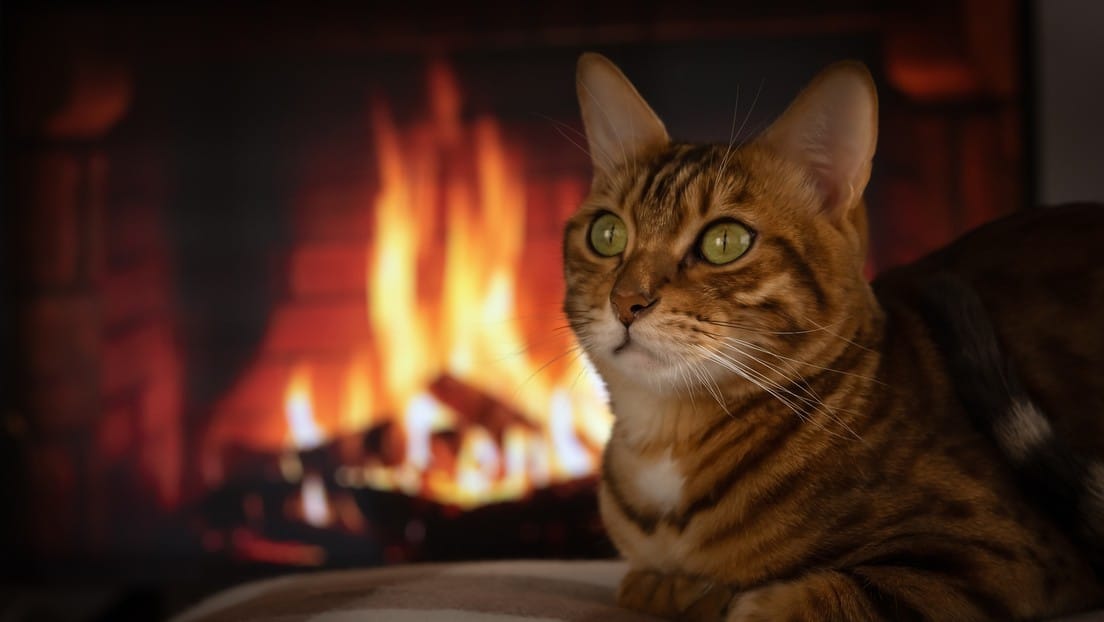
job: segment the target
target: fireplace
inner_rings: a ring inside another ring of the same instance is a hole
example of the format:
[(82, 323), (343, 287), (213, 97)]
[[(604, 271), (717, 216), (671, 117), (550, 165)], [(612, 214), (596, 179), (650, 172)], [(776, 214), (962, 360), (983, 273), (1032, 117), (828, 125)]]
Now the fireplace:
[(262, 20), (245, 9), (140, 9), (118, 5), (17, 7), (6, 16), (5, 163), (4, 283), (8, 292), (1, 441), (9, 506), (3, 520), (4, 572), (24, 579), (170, 582), (203, 575), (215, 583), (286, 569), (501, 557), (596, 557), (610, 555), (593, 500), (600, 454), (611, 423), (600, 386), (575, 347), (561, 311), (560, 227), (585, 195), (590, 179), (573, 93), (574, 60), (582, 50), (598, 49), (622, 65), (677, 137), (695, 140), (745, 139), (766, 124), (822, 65), (845, 56), (867, 62), (881, 88), (881, 143), (869, 194), (873, 245), (870, 272), (912, 259), (968, 228), (1022, 206), (1027, 175), (1018, 14), (1011, 2), (927, 3), (922, 14), (866, 2), (794, 3), (788, 9), (690, 10), (673, 16), (659, 3), (626, 13), (565, 5), (537, 19), (483, 8), (466, 15), (430, 15), (415, 3), (383, 12), (332, 6), (309, 15), (284, 5)]

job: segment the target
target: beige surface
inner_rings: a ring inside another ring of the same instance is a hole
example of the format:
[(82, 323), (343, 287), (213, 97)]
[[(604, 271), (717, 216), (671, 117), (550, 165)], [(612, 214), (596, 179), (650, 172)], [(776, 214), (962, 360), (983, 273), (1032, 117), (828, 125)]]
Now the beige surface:
[[(626, 565), (616, 561), (511, 561), (505, 562), (411, 565), (385, 568), (324, 572), (289, 576), (246, 584), (220, 593), (179, 616), (172, 622), (353, 622), (376, 621), (409, 622), (644, 622), (652, 619), (615, 608), (613, 597)], [(1063, 622), (1104, 622), (1104, 613), (1091, 613), (1068, 619)]]

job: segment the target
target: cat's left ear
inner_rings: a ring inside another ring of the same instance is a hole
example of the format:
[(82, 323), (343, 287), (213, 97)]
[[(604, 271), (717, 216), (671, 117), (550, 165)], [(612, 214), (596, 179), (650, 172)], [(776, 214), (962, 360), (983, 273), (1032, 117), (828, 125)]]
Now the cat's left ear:
[(868, 70), (861, 63), (849, 61), (833, 64), (818, 74), (789, 107), (762, 135), (759, 141), (789, 160), (801, 165), (814, 176), (825, 212), (843, 218), (851, 208), (858, 204), (869, 180), (877, 136), (877, 99), (876, 88)]

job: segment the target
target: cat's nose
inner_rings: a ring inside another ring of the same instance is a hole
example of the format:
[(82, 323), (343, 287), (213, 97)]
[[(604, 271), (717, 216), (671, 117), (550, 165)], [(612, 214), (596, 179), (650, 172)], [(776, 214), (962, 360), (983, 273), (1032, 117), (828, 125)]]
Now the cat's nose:
[(611, 292), (610, 299), (614, 313), (625, 327), (629, 327), (635, 320), (653, 308), (658, 299), (635, 289), (624, 289), (616, 288)]

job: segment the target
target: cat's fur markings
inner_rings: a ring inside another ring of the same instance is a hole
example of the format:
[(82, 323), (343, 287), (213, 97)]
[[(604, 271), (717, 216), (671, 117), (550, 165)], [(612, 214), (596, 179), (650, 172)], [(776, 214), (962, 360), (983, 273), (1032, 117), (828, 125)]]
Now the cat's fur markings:
[[(701, 620), (1024, 620), (1069, 613), (1103, 603), (1104, 589), (1072, 532), (1032, 498), (1021, 475), (1039, 472), (1002, 455), (1002, 444), (1035, 455), (1066, 437), (1085, 456), (1104, 455), (1104, 426), (1079, 418), (1055, 420), (1048, 411), (1069, 385), (1104, 400), (1104, 381), (1051, 372), (1046, 362), (1055, 352), (1050, 335), (1031, 333), (1012, 345), (1014, 357), (1033, 362), (1028, 379), (1045, 402), (997, 399), (987, 420), (1007, 422), (990, 430), (972, 419), (920, 305), (915, 284), (945, 266), (926, 263), (869, 284), (862, 274), (868, 242), (864, 201), (877, 135), (877, 98), (870, 75), (857, 63), (837, 64), (818, 75), (779, 119), (759, 137), (741, 146), (685, 144), (670, 140), (664, 125), (620, 71), (606, 58), (588, 53), (578, 62), (578, 95), (595, 173), (589, 196), (564, 229), (566, 315), (608, 390), (616, 422), (605, 451), (599, 503), (608, 534), (631, 565), (617, 596), (624, 606), (668, 617)], [(949, 251), (955, 273), (981, 275), (971, 284), (998, 307), (993, 323), (1018, 330), (1058, 324), (1079, 336), (1066, 356), (1089, 370), (1104, 370), (1104, 329), (1055, 301), (1087, 295), (1090, 308), (1104, 310), (1104, 263), (1069, 250), (1104, 235), (1104, 211), (1061, 211), (1075, 226), (1072, 233), (1045, 219), (1025, 216), (964, 241)], [(698, 250), (705, 230), (718, 223), (737, 223), (752, 241), (741, 257), (717, 266)], [(1085, 514), (1101, 482), (1097, 462), (1086, 457), (1065, 500), (1086, 501), (1069, 512)], [(609, 214), (623, 227), (624, 249), (602, 255), (589, 243), (591, 225)], [(1059, 282), (1070, 290), (1040, 296), (1019, 273), (1002, 281), (1001, 268), (1015, 262), (1046, 287)], [(1050, 244), (1046, 261), (1023, 262), (1022, 241)]]

